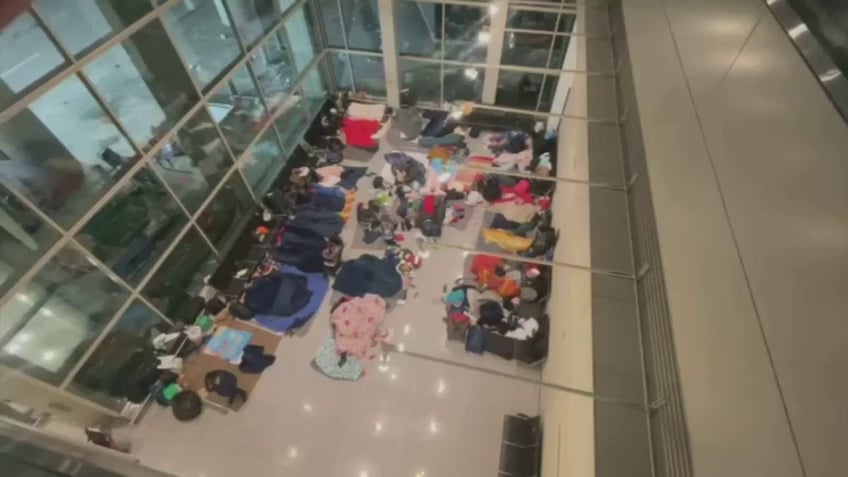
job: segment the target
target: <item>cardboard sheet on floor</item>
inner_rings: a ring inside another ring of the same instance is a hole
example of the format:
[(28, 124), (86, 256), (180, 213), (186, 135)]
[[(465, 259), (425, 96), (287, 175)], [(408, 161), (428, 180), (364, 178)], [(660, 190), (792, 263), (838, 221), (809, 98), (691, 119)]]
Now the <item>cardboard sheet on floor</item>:
[[(198, 351), (184, 360), (183, 373), (189, 389), (196, 391), (203, 395), (204, 385), (204, 379), (207, 373), (219, 369), (227, 371), (235, 375), (238, 380), (238, 386), (246, 391), (248, 395), (248, 401), (262, 374), (250, 374), (241, 372), (238, 366), (213, 355)], [(266, 354), (274, 355), (279, 344), (281, 337), (252, 323), (238, 320), (231, 316), (228, 310), (224, 310), (216, 317), (216, 324), (240, 331), (244, 331), (252, 333), (250, 344), (262, 346)], [(203, 399), (220, 407), (236, 411), (244, 404), (239, 400), (230, 405), (225, 398), (215, 393), (207, 393)], [(269, 368), (279, 366), (279, 362)]]

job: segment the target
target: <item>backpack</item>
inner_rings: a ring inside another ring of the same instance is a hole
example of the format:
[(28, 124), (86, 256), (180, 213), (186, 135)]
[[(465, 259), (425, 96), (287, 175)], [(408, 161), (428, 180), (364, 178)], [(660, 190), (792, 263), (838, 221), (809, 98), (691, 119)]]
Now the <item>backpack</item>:
[(440, 221), (435, 220), (432, 218), (428, 218), (422, 222), (420, 227), (422, 235), (426, 237), (440, 237), (442, 232), (442, 225)]
[(482, 354), (485, 349), (486, 337), (487, 333), (482, 327), (474, 326), (469, 328), (466, 338), (465, 348), (467, 352), (478, 354)]
[(551, 227), (546, 225), (540, 225), (537, 230), (533, 240), (528, 251), (531, 257), (544, 255), (547, 251), (553, 248), (557, 241), (558, 235), (557, 231)]

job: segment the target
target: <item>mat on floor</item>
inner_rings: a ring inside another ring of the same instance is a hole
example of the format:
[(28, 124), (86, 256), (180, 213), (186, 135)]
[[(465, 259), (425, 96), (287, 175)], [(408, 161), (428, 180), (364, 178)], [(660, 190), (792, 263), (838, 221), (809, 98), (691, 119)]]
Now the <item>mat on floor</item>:
[(425, 153), (429, 151), (429, 148), (421, 147), (415, 142), (409, 141), (401, 137), (400, 132), (397, 128), (391, 127), (387, 132), (384, 139), (392, 149), (397, 150), (411, 152), (420, 152)]
[(352, 161), (366, 163), (370, 161), (374, 157), (378, 150), (379, 149), (375, 149), (371, 150), (352, 146), (346, 146), (343, 152), (343, 158), (348, 161)]
[[(241, 372), (238, 365), (206, 353), (195, 353), (184, 359), (183, 374), (188, 389), (199, 392), (205, 389), (204, 380), (207, 373), (217, 370), (225, 370), (235, 375), (238, 381), (238, 386), (248, 393), (248, 403), (251, 397), (249, 397), (262, 375)], [(282, 337), (252, 323), (234, 319), (226, 308), (216, 318), (216, 324), (240, 331), (246, 331), (251, 333), (250, 345), (263, 346), (264, 353), (273, 356)], [(230, 404), (227, 399), (215, 393), (209, 393), (203, 398), (207, 401), (232, 410), (237, 410), (244, 404), (240, 399)]]

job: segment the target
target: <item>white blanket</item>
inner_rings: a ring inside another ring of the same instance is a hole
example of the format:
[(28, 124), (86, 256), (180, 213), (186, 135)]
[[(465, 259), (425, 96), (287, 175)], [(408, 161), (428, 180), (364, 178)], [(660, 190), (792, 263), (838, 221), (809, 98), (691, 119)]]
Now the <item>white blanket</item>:
[(380, 121), (383, 117), (387, 106), (383, 104), (369, 104), (352, 102), (349, 106), (347, 112), (347, 116), (354, 119), (363, 119)]

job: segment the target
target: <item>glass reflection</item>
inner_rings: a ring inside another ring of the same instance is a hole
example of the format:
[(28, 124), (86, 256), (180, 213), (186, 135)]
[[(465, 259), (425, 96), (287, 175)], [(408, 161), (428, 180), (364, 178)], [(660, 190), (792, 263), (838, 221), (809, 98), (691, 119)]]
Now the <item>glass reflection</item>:
[(441, 65), (437, 63), (428, 63), (405, 59), (399, 59), (399, 65), (402, 89), (408, 89), (417, 102), (426, 102), (437, 104), (441, 102)]
[(303, 84), (303, 90), (306, 102), (307, 110), (310, 117), (318, 113), (324, 104), (328, 96), (329, 91), (325, 84), (319, 68), (317, 67), (311, 70), (304, 79)]
[(251, 210), (255, 204), (239, 174), (233, 173), (228, 180), (198, 217), (197, 222), (201, 229), (213, 244), (219, 249), (227, 249), (228, 244), (242, 231), (233, 225), (240, 220), (251, 214)]
[(293, 94), (287, 97), (286, 105), (279, 116), (275, 120), (275, 125), (280, 137), (282, 141), (283, 153), (286, 158), (309, 127), (303, 101), (300, 91), (295, 91)]
[(446, 4), (444, 7), (445, 59), (477, 63), (485, 63), (490, 35), (488, 30), (489, 24), (489, 16), (486, 8), (461, 5)]
[(549, 31), (554, 32), (557, 26), (558, 13), (540, 11), (526, 10), (519, 10), (514, 8), (510, 8), (508, 14), (506, 27), (509, 28), (532, 30)]
[(207, 111), (200, 109), (156, 155), (150, 163), (156, 169), (189, 212), (193, 214), (233, 164), (228, 152)]
[(198, 100), (197, 94), (161, 24), (156, 20), (144, 27), (124, 42), (113, 47), (86, 67), (85, 71), (100, 94), (138, 145), (148, 148), (174, 126)]
[(74, 56), (80, 57), (130, 25), (152, 10), (151, 2), (144, 0), (36, 0), (34, 4), (39, 14), (64, 47)]
[(551, 51), (553, 36), (545, 34), (528, 34), (524, 33), (506, 32), (505, 37), (501, 62), (504, 64), (537, 67), (544, 68), (548, 62), (548, 58)]
[(272, 28), (276, 20), (280, 18), (281, 14), (279, 10), (279, 5), (273, 0), (226, 0), (226, 3), (229, 8), (229, 12), (237, 28), (246, 47), (250, 47), (254, 44), (268, 31)]
[(27, 88), (38, 84), (53, 72), (57, 71), (66, 63), (59, 52), (36, 23), (33, 17), (27, 13), (23, 13), (11, 23), (0, 30), (0, 78), (0, 109), (14, 102), (17, 95)]
[(245, 66), (242, 66), (229, 81), (218, 89), (213, 95), (207, 106), (211, 116), (219, 125), (233, 153), (237, 157), (244, 152), (268, 118), (268, 115), (257, 88)]
[(106, 203), (82, 229), (76, 237), (77, 241), (89, 250), (117, 274), (132, 284), (137, 284), (160, 256), (189, 219), (162, 184), (148, 168), (143, 168)]
[(448, 65), (444, 65), (444, 84), (443, 89), (445, 102), (460, 101), (464, 101), (481, 102), (485, 70), (481, 68), (467, 67)]
[(8, 290), (59, 237), (59, 233), (43, 221), (31, 210), (14, 196), (9, 189), (0, 184), (0, 294)]
[(335, 88), (342, 90), (349, 90), (353, 89), (352, 74), (348, 61), (348, 54), (341, 52), (331, 52), (326, 58), (329, 63), (335, 82)]
[(285, 94), (290, 90), (298, 75), (285, 38), (278, 32), (259, 48), (252, 58), (250, 63), (258, 82), (259, 86), (269, 108), (274, 111), (285, 98)]
[(382, 51), (381, 36), (381, 30), (379, 20), (379, 9), (377, 0), (346, 0), (341, 2), (344, 16), (344, 22), (346, 29), (348, 48), (370, 51)]
[(543, 75), (538, 74), (501, 70), (499, 70), (498, 85), (495, 104), (501, 106), (532, 110), (536, 109), (539, 97), (542, 87)]
[(157, 363), (152, 341), (155, 336), (170, 329), (170, 325), (163, 320), (141, 301), (135, 300), (121, 316), (77, 373), (69, 385), (69, 391), (92, 400), (115, 411), (120, 411), (127, 402), (141, 403), (148, 395), (151, 381), (156, 379), (159, 373), (155, 368)]
[(227, 18), (220, 15), (224, 12), (215, 7), (216, 0), (195, 0), (180, 2), (165, 13), (164, 20), (173, 38), (175, 46), (184, 59), (191, 73), (202, 89), (206, 87), (240, 56), (241, 50), (232, 27)]
[(286, 22), (285, 29), (288, 39), (289, 45), (291, 45), (293, 58), (298, 72), (302, 73), (310, 64), (316, 55), (319, 46), (313, 20), (308, 10), (301, 7), (298, 11), (294, 12), (290, 18)]
[(60, 382), (129, 296), (129, 292), (96, 268), (80, 250), (69, 244), (61, 250), (24, 286), (0, 308), (0, 344), (0, 362), (43, 380), (56, 384)]
[(199, 292), (203, 285), (203, 277), (209, 274), (217, 264), (216, 260), (209, 246), (196, 229), (192, 227), (171, 252), (146, 285), (142, 292), (145, 297), (166, 316), (175, 321), (189, 318), (182, 315), (186, 303)]
[(8, 121), (0, 125), (0, 175), (6, 183), (20, 192), (61, 225), (68, 226), (89, 209), (91, 205), (129, 169), (137, 157), (128, 142), (108, 118), (77, 76), (71, 76)]
[(241, 166), (245, 176), (252, 189), (258, 196), (263, 194), (262, 185), (270, 180), (273, 180), (273, 173), (276, 165), (283, 163), (284, 157), (279, 145), (276, 135), (273, 128), (269, 128), (261, 137), (243, 159)]
[(441, 45), (442, 33), (441, 29), (443, 6), (437, 3), (423, 2), (399, 1), (396, 6), (396, 32), (398, 39), (398, 51), (400, 55), (419, 56), (437, 58), (441, 57)]
[(352, 69), (353, 77), (355, 81), (357, 91), (365, 91), (368, 95), (378, 97), (386, 97), (385, 74), (382, 57), (360, 55), (350, 54), (350, 60)]
[(337, 0), (316, 0), (317, 6), (320, 12), (322, 23), (324, 26), (325, 39), (329, 47), (340, 48), (345, 48), (345, 43), (341, 18), (341, 13), (339, 10), (339, 5)]

